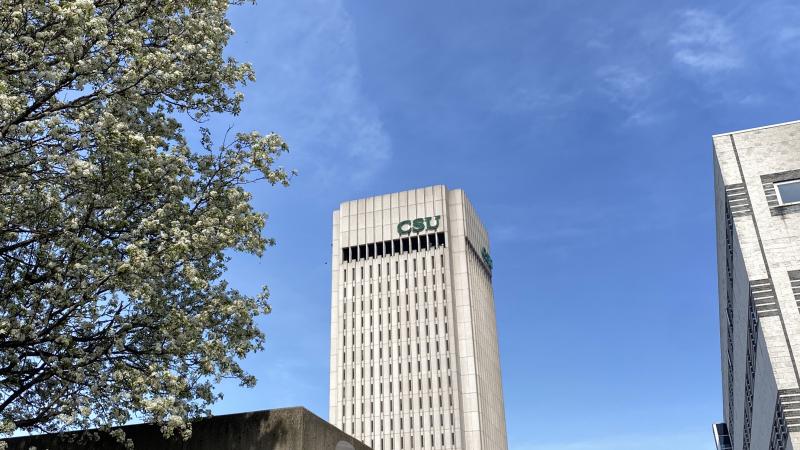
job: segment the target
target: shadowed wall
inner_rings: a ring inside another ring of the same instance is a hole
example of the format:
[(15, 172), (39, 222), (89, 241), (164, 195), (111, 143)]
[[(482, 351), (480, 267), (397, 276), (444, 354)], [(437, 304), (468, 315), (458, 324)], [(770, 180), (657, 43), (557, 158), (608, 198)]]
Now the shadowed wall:
[[(217, 416), (199, 420), (193, 423), (192, 436), (187, 442), (178, 438), (164, 439), (158, 426), (147, 424), (122, 427), (128, 438), (132, 439), (136, 450), (370, 450), (367, 446), (303, 408), (296, 407)], [(7, 440), (9, 450), (27, 450), (34, 446), (38, 450), (124, 450), (124, 446), (106, 435), (101, 435), (99, 440), (84, 432), (22, 437)]]

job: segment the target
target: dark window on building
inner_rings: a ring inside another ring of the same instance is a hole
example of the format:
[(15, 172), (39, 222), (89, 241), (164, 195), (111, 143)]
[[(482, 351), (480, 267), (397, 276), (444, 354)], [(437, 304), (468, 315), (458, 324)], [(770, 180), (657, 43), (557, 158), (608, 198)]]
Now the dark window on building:
[(342, 248), (342, 261), (344, 262), (348, 262), (350, 258), (349, 257), (349, 250), (346, 246), (345, 248)]
[(376, 245), (376, 256), (380, 257), (383, 256), (384, 252), (384, 247), (382, 242), (378, 242)]
[(414, 236), (410, 238), (411, 248), (412, 251), (416, 251), (419, 249), (418, 240), (416, 236)]
[(426, 250), (428, 247), (428, 236), (426, 235), (422, 235), (420, 236), (419, 237), (420, 245), (420, 249), (422, 250)]
[(366, 245), (362, 245), (358, 246), (359, 255), (359, 259), (364, 259), (367, 257), (366, 252)]
[(392, 254), (397, 254), (401, 252), (401, 243), (400, 239), (394, 239), (393, 242), (393, 249)]
[(437, 245), (440, 246), (446, 246), (445, 238), (445, 234), (444, 232), (441, 232), (437, 233)]
[(776, 183), (775, 186), (779, 195), (780, 205), (800, 202), (800, 180), (793, 180), (791, 181)]
[(373, 243), (371, 243), (367, 245), (368, 251), (368, 257), (373, 258), (375, 257), (375, 244)]
[(408, 252), (409, 250), (409, 240), (408, 238), (404, 238), (400, 241), (402, 241), (402, 251), (404, 252)]
[(724, 423), (713, 424), (713, 430), (718, 450), (730, 450), (733, 448), (727, 427), (728, 426)]
[(353, 246), (351, 247), (350, 248), (350, 260), (353, 261), (358, 260), (357, 247)]

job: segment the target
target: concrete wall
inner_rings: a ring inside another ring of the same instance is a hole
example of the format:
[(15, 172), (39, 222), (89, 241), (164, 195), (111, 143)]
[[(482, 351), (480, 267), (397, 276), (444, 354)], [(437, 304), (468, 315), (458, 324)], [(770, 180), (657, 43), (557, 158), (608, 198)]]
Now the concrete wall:
[[(334, 214), (333, 231), (330, 402), (330, 421), (378, 450), (449, 448), (459, 450), (462, 446), (457, 346), (452, 319), (455, 310), (449, 272), (452, 266), (449, 248), (452, 244), (446, 186), (439, 185), (344, 202)], [(345, 247), (403, 238), (396, 228), (401, 221), (434, 216), (441, 216), (435, 232), (447, 233), (447, 246), (343, 262), (341, 250)]]
[[(332, 287), (330, 399), (329, 421), (378, 450), (405, 449), (506, 450), (507, 442), (491, 276), (480, 255), (481, 248), (490, 249), (488, 235), (464, 192), (439, 185), (344, 202), (333, 215)], [(401, 221), (440, 215), (440, 223), (434, 232), (446, 234), (446, 245), (354, 260), (343, 258), (350, 247), (403, 238), (397, 227)]]
[(453, 262), (452, 275), (456, 307), (457, 331), (459, 350), (459, 366), (462, 389), (462, 398), (464, 422), (464, 450), (504, 450), (508, 449), (494, 301), (490, 269), (483, 260), (480, 253), (483, 249), (490, 250), (489, 237), (473, 206), (461, 189), (448, 191), (448, 209), (450, 224), (451, 257)]
[[(797, 360), (800, 354), (800, 294), (796, 297), (792, 290), (792, 274), (800, 269), (800, 205), (780, 205), (776, 199), (774, 183), (784, 181), (800, 179), (800, 121), (714, 136), (714, 141), (720, 289), (720, 326), (725, 417), (734, 440), (734, 450), (800, 449), (800, 373)], [(749, 327), (757, 329), (757, 349), (751, 369), (748, 363)], [(729, 389), (727, 344), (729, 337), (732, 341), (733, 388)], [(733, 333), (728, 336), (726, 304), (729, 297), (733, 301)], [(725, 214), (726, 204), (730, 210), (733, 230), (731, 242), (727, 242), (725, 232), (727, 221)], [(757, 318), (753, 321), (749, 312), (751, 297)], [(752, 386), (752, 400), (747, 399), (748, 385)], [(729, 264), (733, 279), (726, 283)], [(748, 371), (754, 371), (753, 381), (747, 381)], [(725, 256), (730, 249), (732, 255), (728, 264)]]
[[(164, 439), (158, 426), (147, 424), (122, 427), (128, 438), (132, 439), (136, 450), (370, 450), (365, 445), (301, 407), (297, 407), (218, 416), (199, 420), (193, 424), (193, 435), (187, 442), (176, 438)], [(123, 450), (124, 446), (105, 435), (95, 442), (87, 433), (76, 432), (62, 435), (46, 435), (8, 439), (9, 450), (27, 450), (35, 446), (37, 450)]]

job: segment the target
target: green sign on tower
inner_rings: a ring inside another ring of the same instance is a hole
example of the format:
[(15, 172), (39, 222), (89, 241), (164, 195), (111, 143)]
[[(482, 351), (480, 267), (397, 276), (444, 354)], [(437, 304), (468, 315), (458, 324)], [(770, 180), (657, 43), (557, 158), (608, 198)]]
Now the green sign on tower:
[(428, 230), (436, 230), (439, 225), (441, 216), (438, 215), (433, 217), (418, 218), (411, 220), (405, 220), (400, 222), (397, 226), (397, 230), (400, 235), (407, 235), (413, 233), (411, 232), (418, 233)]

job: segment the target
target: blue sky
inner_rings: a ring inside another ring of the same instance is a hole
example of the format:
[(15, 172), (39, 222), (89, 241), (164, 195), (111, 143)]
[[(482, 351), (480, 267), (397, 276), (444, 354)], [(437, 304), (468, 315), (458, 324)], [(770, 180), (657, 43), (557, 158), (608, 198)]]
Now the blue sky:
[(260, 379), (254, 390), (224, 384), (225, 399), (214, 408), (215, 414), (302, 404), (327, 418), (328, 388), (331, 214), (342, 200), (436, 184), (465, 189), (489, 229), (495, 266), (494, 283), (510, 449), (517, 450), (608, 450), (713, 449), (710, 425), (721, 418), (721, 407), (711, 155), (711, 134), (797, 119), (800, 96), (800, 7), (795, 2), (619, 1), (424, 1), (262, 0), (258, 5), (233, 8), (231, 19), (236, 31), (228, 53), (253, 64), (259, 81), (244, 88), (247, 102), (240, 118), (218, 118), (212, 125), (280, 132), (293, 148), (282, 163), (301, 172), (290, 188), (253, 187), (255, 205), (271, 215), (265, 232), (279, 243), (261, 259), (235, 255), (226, 278), (242, 291), (256, 293), (263, 282), (271, 287), (274, 312), (260, 321), (269, 339), (265, 351), (247, 358), (245, 366)]

